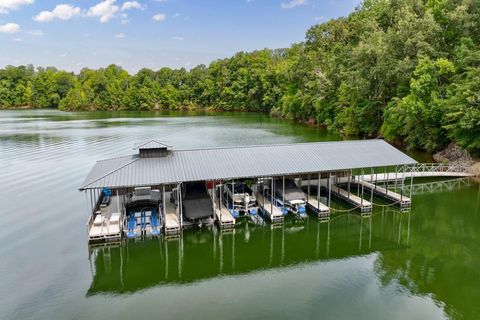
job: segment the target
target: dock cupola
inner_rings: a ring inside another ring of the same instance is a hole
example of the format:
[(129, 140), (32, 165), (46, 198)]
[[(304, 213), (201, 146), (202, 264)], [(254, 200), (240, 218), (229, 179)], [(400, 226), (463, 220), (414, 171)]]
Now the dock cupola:
[(149, 140), (138, 144), (134, 147), (134, 149), (138, 149), (139, 154), (138, 152), (140, 158), (152, 158), (165, 157), (169, 155), (171, 151), (171, 146), (161, 142), (157, 140)]

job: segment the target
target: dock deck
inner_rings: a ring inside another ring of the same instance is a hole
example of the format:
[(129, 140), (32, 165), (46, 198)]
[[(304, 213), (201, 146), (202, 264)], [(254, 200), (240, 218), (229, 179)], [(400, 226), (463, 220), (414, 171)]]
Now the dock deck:
[(121, 221), (121, 211), (118, 204), (118, 200), (119, 200), (117, 196), (112, 196), (109, 205), (102, 207), (93, 215), (89, 219), (87, 223), (89, 241), (110, 241), (119, 240), (121, 237), (122, 228)]
[(180, 223), (174, 204), (169, 200), (170, 198), (170, 193), (169, 191), (166, 195), (165, 199), (166, 199), (163, 207), (164, 209), (164, 228), (165, 234), (175, 234), (180, 232)]
[(272, 223), (283, 223), (284, 219), (284, 215), (281, 209), (274, 205), (272, 205), (270, 201), (265, 197), (261, 194), (259, 192), (257, 196), (256, 194), (258, 204), (261, 209), (269, 218)]
[(362, 186), (369, 191), (373, 190), (374, 194), (385, 198), (389, 200), (399, 204), (402, 210), (406, 210), (410, 209), (411, 205), (411, 200), (410, 198), (397, 193), (393, 191), (387, 189), (366, 181), (358, 181), (357, 179), (356, 183), (360, 186)]
[(216, 220), (220, 229), (227, 229), (234, 228), (236, 220), (235, 219), (228, 209), (226, 208), (222, 202), (220, 202), (220, 209), (218, 206), (218, 198), (216, 201), (214, 198), (214, 194), (213, 189), (208, 189), (208, 194), (210, 195), (214, 209), (215, 220)]
[(231, 215), (230, 211), (222, 205), (221, 208), (215, 208), (216, 221), (217, 220), (218, 221), (218, 225), (221, 229), (225, 229), (232, 228), (235, 226), (235, 218)]
[(321, 202), (315, 197), (311, 195), (307, 196), (305, 193), (305, 197), (307, 200), (307, 207), (313, 212), (314, 212), (321, 222), (328, 222), (330, 218), (330, 208), (326, 205)]
[[(372, 203), (354, 194), (335, 185), (331, 185), (330, 189), (332, 193), (335, 197), (339, 198), (349, 203), (354, 206), (359, 208), (362, 214), (362, 216), (368, 215), (372, 210)], [(328, 187), (325, 183), (321, 186), (328, 188)]]

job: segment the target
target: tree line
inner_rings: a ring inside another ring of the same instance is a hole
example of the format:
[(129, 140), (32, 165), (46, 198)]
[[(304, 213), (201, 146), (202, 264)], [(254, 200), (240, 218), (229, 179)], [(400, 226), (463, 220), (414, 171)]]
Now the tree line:
[(387, 140), (402, 143), (409, 148), (436, 151), (453, 141), (466, 148), (474, 154), (480, 154), (480, 0), (366, 0), (350, 15), (313, 26), (307, 31), (305, 41), (284, 49), (239, 52), (232, 57), (215, 61), (207, 66), (201, 64), (190, 70), (163, 68), (157, 71), (143, 69), (132, 76), (116, 64), (96, 70), (85, 69), (75, 74), (51, 68), (35, 68), (30, 65), (0, 69), (0, 106), (7, 108), (27, 106), (35, 108), (58, 108), (62, 110), (159, 110), (202, 109), (264, 112), (276, 116), (315, 123), (343, 136), (362, 137), (384, 136)]

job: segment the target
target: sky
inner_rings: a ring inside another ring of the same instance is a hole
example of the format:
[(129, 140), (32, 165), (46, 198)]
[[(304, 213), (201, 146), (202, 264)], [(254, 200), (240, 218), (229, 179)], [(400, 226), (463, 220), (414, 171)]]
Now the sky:
[(284, 48), (304, 40), (305, 33), (309, 27), (352, 12), (361, 0), (139, 0), (133, 1), (109, 0), (0, 0), (0, 66), (32, 64), (36, 66), (54, 66), (63, 70), (78, 72), (83, 68), (99, 68), (114, 63), (133, 73), (144, 67), (156, 70), (162, 67), (189, 68), (199, 64), (208, 64), (214, 60), (231, 56), (240, 51), (251, 51), (266, 48)]

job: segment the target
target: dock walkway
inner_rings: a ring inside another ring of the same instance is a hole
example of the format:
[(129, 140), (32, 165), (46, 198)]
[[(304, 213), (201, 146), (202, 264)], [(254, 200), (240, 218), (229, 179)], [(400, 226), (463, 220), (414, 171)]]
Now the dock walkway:
[(399, 204), (402, 210), (406, 210), (410, 209), (411, 205), (411, 200), (410, 198), (387, 189), (366, 181), (361, 181), (357, 180), (355, 181), (360, 187), (362, 186), (369, 191), (373, 190), (374, 194), (385, 198), (389, 200)]
[(315, 197), (314, 196), (305, 194), (305, 199), (307, 199), (307, 207), (316, 214), (320, 221), (323, 222), (328, 222), (330, 218), (330, 208), (326, 205), (321, 202)]
[(269, 218), (272, 223), (283, 223), (284, 219), (284, 215), (281, 209), (278, 207), (274, 205), (265, 197), (259, 192), (257, 192), (258, 188), (255, 184), (252, 188), (252, 189), (256, 195), (257, 202), (260, 208)]
[(235, 223), (236, 221), (232, 214), (230, 212), (224, 205), (221, 201), (220, 205), (220, 209), (218, 206), (218, 199), (215, 199), (213, 189), (208, 189), (208, 193), (212, 199), (212, 203), (214, 211), (215, 219), (217, 222), (220, 229), (230, 229), (235, 227)]
[[(371, 213), (372, 209), (372, 203), (354, 194), (335, 185), (331, 185), (330, 189), (332, 193), (332, 195), (345, 201), (349, 203), (355, 207), (358, 207), (363, 215), (366, 215), (367, 213)], [(328, 185), (326, 184), (322, 184), (322, 186), (328, 189)]]
[(165, 234), (175, 234), (180, 232), (180, 223), (177, 212), (176, 211), (174, 203), (173, 203), (169, 200), (171, 195), (170, 191), (166, 193), (165, 202), (163, 206), (164, 214), (164, 224), (165, 222), (164, 228)]
[(102, 206), (95, 214), (91, 216), (87, 223), (88, 231), (89, 241), (106, 241), (119, 240), (121, 237), (122, 228), (120, 223), (121, 219), (121, 211), (119, 210), (118, 199), (117, 195), (110, 198), (110, 204), (106, 206)]

